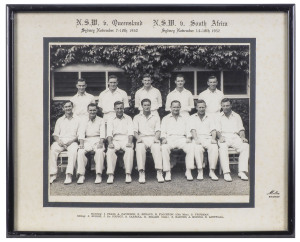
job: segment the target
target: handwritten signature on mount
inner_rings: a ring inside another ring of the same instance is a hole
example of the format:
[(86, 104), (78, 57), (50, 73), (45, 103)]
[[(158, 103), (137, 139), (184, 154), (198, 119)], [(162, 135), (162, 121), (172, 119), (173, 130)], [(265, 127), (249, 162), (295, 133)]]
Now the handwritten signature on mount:
[(268, 194), (267, 192), (267, 195), (279, 195), (280, 193), (279, 192), (275, 190), (271, 190)]

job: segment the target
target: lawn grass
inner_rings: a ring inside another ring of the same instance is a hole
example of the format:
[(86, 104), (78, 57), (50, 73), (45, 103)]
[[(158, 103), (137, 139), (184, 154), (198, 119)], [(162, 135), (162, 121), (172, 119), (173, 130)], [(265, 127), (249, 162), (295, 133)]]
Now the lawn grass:
[(156, 179), (156, 172), (154, 168), (149, 165), (146, 169), (146, 183), (141, 185), (138, 181), (138, 171), (133, 168), (132, 177), (132, 183), (128, 184), (125, 183), (125, 176), (123, 168), (117, 167), (113, 184), (106, 184), (107, 176), (104, 172), (102, 176), (103, 181), (99, 184), (94, 184), (95, 174), (93, 171), (87, 171), (86, 176), (85, 183), (81, 185), (76, 184), (77, 180), (74, 174), (72, 184), (64, 185), (65, 174), (61, 172), (58, 173), (58, 176), (54, 183), (50, 185), (50, 195), (55, 196), (184, 196), (206, 196), (223, 195), (227, 196), (240, 195), (249, 195), (249, 181), (242, 181), (237, 175), (237, 166), (232, 166), (231, 168), (232, 182), (227, 182), (223, 179), (223, 175), (219, 175), (217, 170), (216, 173), (219, 178), (219, 181), (212, 181), (208, 176), (208, 168), (204, 169), (204, 180), (200, 181), (196, 180), (197, 174), (197, 169), (193, 170), (192, 172), (194, 179), (193, 181), (187, 181), (184, 175), (185, 171), (183, 164), (177, 164), (172, 170), (172, 181), (162, 183), (158, 183)]

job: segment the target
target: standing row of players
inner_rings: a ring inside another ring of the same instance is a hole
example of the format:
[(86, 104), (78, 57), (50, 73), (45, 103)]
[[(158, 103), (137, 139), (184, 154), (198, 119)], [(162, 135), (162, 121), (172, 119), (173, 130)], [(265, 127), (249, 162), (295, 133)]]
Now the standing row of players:
[[(223, 171), (225, 181), (231, 182), (228, 153), (228, 147), (232, 147), (240, 153), (238, 176), (243, 180), (248, 180), (247, 174), (248, 170), (249, 146), (246, 139), (243, 125), (240, 116), (232, 110), (232, 101), (223, 97), (223, 93), (215, 87), (218, 83), (216, 77), (212, 76), (208, 79), (208, 89), (201, 93), (196, 105), (197, 113), (190, 117), (189, 113), (194, 106), (193, 94), (184, 88), (184, 77), (180, 74), (175, 79), (176, 89), (167, 95), (166, 110), (172, 112), (163, 118), (161, 124), (157, 109), (162, 106), (160, 91), (151, 85), (152, 81), (150, 75), (145, 75), (142, 81), (144, 85), (135, 95), (135, 105), (141, 112), (132, 119), (124, 113), (124, 109), (129, 106), (127, 93), (117, 87), (117, 76), (109, 76), (109, 88), (100, 93), (98, 105), (104, 114), (103, 119), (97, 116), (97, 109), (93, 96), (85, 92), (87, 86), (85, 80), (79, 79), (77, 83), (78, 93), (69, 101), (65, 103), (63, 107), (65, 114), (57, 120), (53, 136), (55, 141), (51, 147), (49, 168), (50, 172), (50, 184), (57, 178), (57, 159), (60, 152), (68, 150), (68, 163), (65, 184), (70, 184), (75, 166), (77, 161), (77, 173), (79, 177), (77, 183), (82, 184), (85, 178), (85, 167), (87, 163), (86, 153), (95, 150), (96, 176), (95, 183), (101, 183), (104, 166), (104, 139), (108, 139), (107, 160), (107, 183), (113, 183), (117, 157), (115, 152), (120, 149), (125, 150), (124, 161), (126, 177), (125, 182), (131, 182), (131, 174), (133, 163), (133, 137), (136, 137), (136, 156), (139, 173), (139, 183), (145, 183), (145, 175), (146, 149), (150, 148), (155, 164), (158, 182), (171, 181), (170, 151), (174, 148), (182, 149), (186, 154), (185, 163), (187, 180), (193, 180), (191, 170), (195, 168), (195, 159), (198, 172), (197, 179), (203, 180), (203, 152), (207, 149), (210, 172), (209, 177), (213, 180), (218, 180), (215, 170), (220, 155), (220, 164)], [(107, 122), (107, 129), (104, 127)], [(165, 178), (162, 176), (165, 171)], [(223, 111), (220, 113), (221, 106)]]

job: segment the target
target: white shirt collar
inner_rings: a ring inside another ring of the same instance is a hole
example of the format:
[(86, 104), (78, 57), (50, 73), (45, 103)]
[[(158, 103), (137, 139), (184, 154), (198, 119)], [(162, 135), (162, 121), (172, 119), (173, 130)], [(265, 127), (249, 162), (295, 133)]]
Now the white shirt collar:
[[(169, 115), (170, 119), (171, 117), (175, 118), (172, 114), (171, 112)], [(181, 113), (180, 115), (179, 113), (178, 117), (182, 117)]]
[(74, 114), (72, 114), (72, 116), (70, 118), (66, 117), (65, 113), (63, 117), (65, 119), (73, 119), (74, 118)]
[(95, 122), (97, 120), (98, 116), (96, 114), (96, 118), (95, 116), (94, 120), (91, 120), (88, 116), (88, 121)]
[[(235, 116), (235, 112), (231, 110), (231, 114), (228, 116)], [(221, 116), (226, 116), (224, 112), (221, 112)]]
[(212, 91), (208, 88), (207, 87), (208, 92), (213, 93), (213, 94), (218, 92), (218, 91), (217, 87), (214, 92)]
[[(123, 112), (123, 115), (120, 120), (125, 119), (125, 114)], [(119, 119), (116, 114), (113, 119)]]
[[(206, 119), (207, 118), (208, 118), (207, 114), (205, 112), (205, 115), (204, 115), (202, 120)], [(199, 117), (198, 113), (196, 113), (193, 115)]]
[(82, 95), (78, 92), (77, 91), (77, 96), (86, 96), (86, 90)]
[[(145, 117), (146, 117), (143, 112), (140, 112), (139, 115)], [(149, 118), (154, 116), (151, 112), (150, 115), (147, 117)]]
[[(149, 89), (150, 92), (151, 88), (152, 90), (153, 88), (152, 84)], [(143, 90), (148, 91), (148, 90), (146, 90), (144, 86), (142, 88)]]
[(173, 92), (182, 93), (187, 91), (184, 87), (183, 90), (180, 92), (175, 88)]
[[(109, 92), (112, 93), (111, 91), (108, 87), (105, 91), (105, 92)], [(117, 87), (115, 91), (113, 93), (118, 92), (119, 92), (120, 89)]]

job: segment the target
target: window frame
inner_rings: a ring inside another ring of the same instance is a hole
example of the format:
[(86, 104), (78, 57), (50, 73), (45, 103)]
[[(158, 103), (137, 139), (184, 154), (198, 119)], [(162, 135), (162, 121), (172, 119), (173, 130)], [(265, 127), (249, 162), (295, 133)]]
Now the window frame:
[[(78, 78), (81, 78), (82, 72), (104, 72), (105, 74), (105, 85), (107, 89), (108, 87), (108, 73), (111, 72), (123, 72), (125, 71), (120, 68), (116, 67), (112, 65), (92, 64), (73, 64), (75, 65), (70, 65), (65, 67), (61, 67), (54, 70), (50, 72), (51, 84), (51, 97), (53, 101), (58, 101), (67, 100), (74, 96), (77, 93), (73, 93), (75, 94), (71, 96), (55, 96), (54, 93), (55, 88), (54, 81), (54, 73), (57, 72), (67, 72), (65, 73), (72, 72), (77, 72), (78, 74)], [(98, 101), (99, 95), (95, 96), (94, 96), (96, 101), (97, 99)]]
[[(172, 72), (193, 72), (194, 74), (194, 91), (192, 92), (193, 96), (194, 99), (198, 99), (199, 93), (197, 93), (197, 72), (203, 72), (208, 71), (206, 72), (212, 71), (216, 71), (216, 70), (201, 68), (200, 66), (200, 68), (185, 66), (187, 67), (183, 67), (179, 70), (180, 69), (176, 69)], [(224, 94), (224, 97), (229, 98), (237, 98), (235, 99), (244, 98), (250, 98), (250, 81), (249, 76), (248, 74), (246, 85), (247, 85), (246, 90), (247, 88), (247, 94)], [(225, 69), (223, 70), (219, 70), (220, 72), (220, 87), (222, 92), (224, 93), (224, 75), (223, 77), (224, 71), (231, 71), (226, 69)], [(170, 82), (174, 80), (170, 80), (169, 85), (169, 92), (173, 91), (174, 90), (170, 90)]]
[[(81, 72), (105, 72), (105, 85), (108, 89), (108, 72), (125, 72), (120, 68), (116, 67), (112, 65), (92, 64), (75, 64), (71, 65), (65, 67), (61, 67), (56, 69), (50, 73), (51, 83), (51, 96), (52, 100), (56, 101), (63, 100), (68, 100), (73, 96), (54, 96), (54, 92), (55, 88), (54, 83), (54, 72), (78, 72), (78, 78), (81, 78)], [(194, 99), (198, 99), (199, 93), (197, 93), (197, 72), (212, 71), (216, 71), (211, 69), (199, 68), (186, 66), (180, 69), (176, 69), (172, 72), (194, 72), (194, 90), (192, 93)], [(250, 98), (250, 80), (248, 74), (247, 81), (247, 94), (224, 94), (224, 97), (231, 98)], [(220, 71), (220, 87), (222, 92), (224, 92), (224, 71), (231, 71), (229, 70), (225, 69)], [(169, 92), (174, 91), (170, 89), (172, 79), (169, 82)], [(98, 100), (99, 95), (93, 97)], [(131, 97), (129, 94), (128, 98), (130, 99)]]

